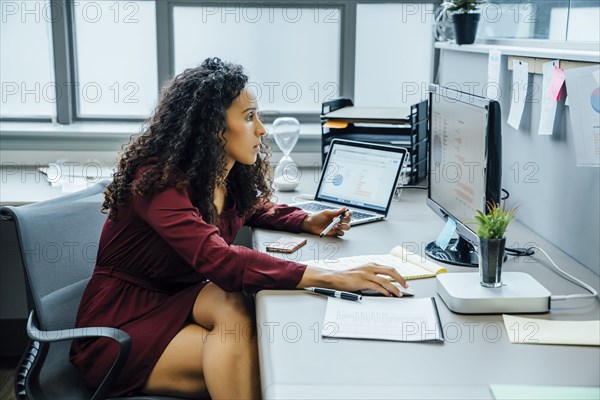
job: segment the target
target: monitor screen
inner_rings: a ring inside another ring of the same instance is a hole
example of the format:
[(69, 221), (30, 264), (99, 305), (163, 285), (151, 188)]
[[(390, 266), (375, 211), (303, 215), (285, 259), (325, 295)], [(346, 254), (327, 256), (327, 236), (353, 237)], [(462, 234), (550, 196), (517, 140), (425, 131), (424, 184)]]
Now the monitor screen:
[(485, 211), (486, 202), (500, 202), (501, 187), (501, 125), (499, 104), (491, 100), (443, 87), (432, 85), (430, 93), (430, 116), (429, 181), (428, 205), (444, 219), (451, 218), (456, 224), (458, 236), (447, 248), (442, 249), (434, 243), (428, 245), (427, 254), (440, 261), (461, 265), (477, 265), (477, 259), (472, 245), (477, 239), (472, 222), (477, 210)]

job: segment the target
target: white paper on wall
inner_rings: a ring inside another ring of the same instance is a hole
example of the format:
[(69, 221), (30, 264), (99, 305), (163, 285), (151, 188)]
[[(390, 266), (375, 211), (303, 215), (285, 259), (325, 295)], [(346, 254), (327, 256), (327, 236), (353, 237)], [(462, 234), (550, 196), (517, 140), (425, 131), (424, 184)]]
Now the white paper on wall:
[(508, 119), (508, 124), (518, 130), (521, 121), (527, 95), (528, 87), (528, 63), (520, 60), (513, 60), (513, 74), (512, 93), (511, 106)]
[(543, 79), (541, 93), (541, 106), (540, 119), (538, 131), (538, 135), (552, 135), (557, 105), (558, 101), (550, 95), (549, 91), (553, 76), (555, 66), (559, 67), (559, 60), (555, 60), (543, 64)]
[(570, 103), (570, 118), (574, 139), (577, 161), (577, 166), (600, 167), (600, 70), (600, 65), (595, 65), (590, 67), (566, 69), (565, 74), (566, 81)]
[(500, 73), (501, 51), (498, 49), (492, 49), (489, 51), (488, 62), (488, 74), (486, 91), (485, 96), (489, 99), (498, 100), (500, 91), (499, 89), (500, 85)]

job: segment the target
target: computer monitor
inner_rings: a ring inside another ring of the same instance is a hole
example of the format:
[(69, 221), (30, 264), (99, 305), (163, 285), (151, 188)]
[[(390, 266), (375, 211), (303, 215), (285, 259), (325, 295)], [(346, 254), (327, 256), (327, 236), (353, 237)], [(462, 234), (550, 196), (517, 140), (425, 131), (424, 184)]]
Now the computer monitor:
[(499, 102), (437, 85), (430, 85), (429, 109), (429, 161), (428, 176), (429, 180), (427, 204), (437, 214), (446, 221), (449, 217), (455, 222), (458, 239), (452, 239), (444, 250), (433, 241), (426, 246), (426, 254), (436, 260), (452, 264), (466, 266), (478, 266), (475, 248), (477, 237), (473, 223), (476, 210), (486, 211), (486, 202), (499, 203), (501, 198), (501, 115)]

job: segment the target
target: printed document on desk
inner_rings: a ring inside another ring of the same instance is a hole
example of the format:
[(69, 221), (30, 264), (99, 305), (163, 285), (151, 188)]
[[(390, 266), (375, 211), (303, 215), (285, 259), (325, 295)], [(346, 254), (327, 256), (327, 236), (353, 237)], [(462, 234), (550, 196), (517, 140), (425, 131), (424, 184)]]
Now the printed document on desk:
[(596, 320), (584, 321), (572, 321), (550, 320), (538, 318), (529, 318), (503, 314), (503, 319), (506, 330), (508, 334), (508, 338), (511, 343), (542, 344), (600, 346), (600, 321)]
[(356, 302), (353, 302), (335, 298), (328, 298), (322, 333), (322, 337), (341, 338), (368, 339), (413, 342), (443, 342), (444, 336), (434, 297), (413, 299), (368, 297)]
[(395, 246), (389, 254), (377, 255), (366, 255), (347, 257), (336, 259), (313, 260), (303, 261), (306, 265), (339, 271), (357, 267), (369, 263), (376, 263), (385, 266), (394, 267), (405, 280), (409, 280), (433, 277), (440, 273), (446, 272), (445, 268), (415, 253), (408, 251), (401, 246)]

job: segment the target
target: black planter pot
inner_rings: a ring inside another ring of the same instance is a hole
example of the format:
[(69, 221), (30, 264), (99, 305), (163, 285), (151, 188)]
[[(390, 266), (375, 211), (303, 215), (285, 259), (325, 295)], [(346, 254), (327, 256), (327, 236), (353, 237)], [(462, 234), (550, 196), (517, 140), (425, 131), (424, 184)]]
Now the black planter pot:
[(487, 239), (479, 238), (479, 243), (478, 254), (479, 262), (480, 282), (482, 286), (490, 288), (501, 287), (501, 277), (506, 239), (504, 236), (502, 239)]
[(465, 44), (472, 44), (475, 40), (477, 29), (478, 23), (480, 18), (480, 14), (476, 13), (456, 13), (452, 15), (456, 43), (460, 45)]

